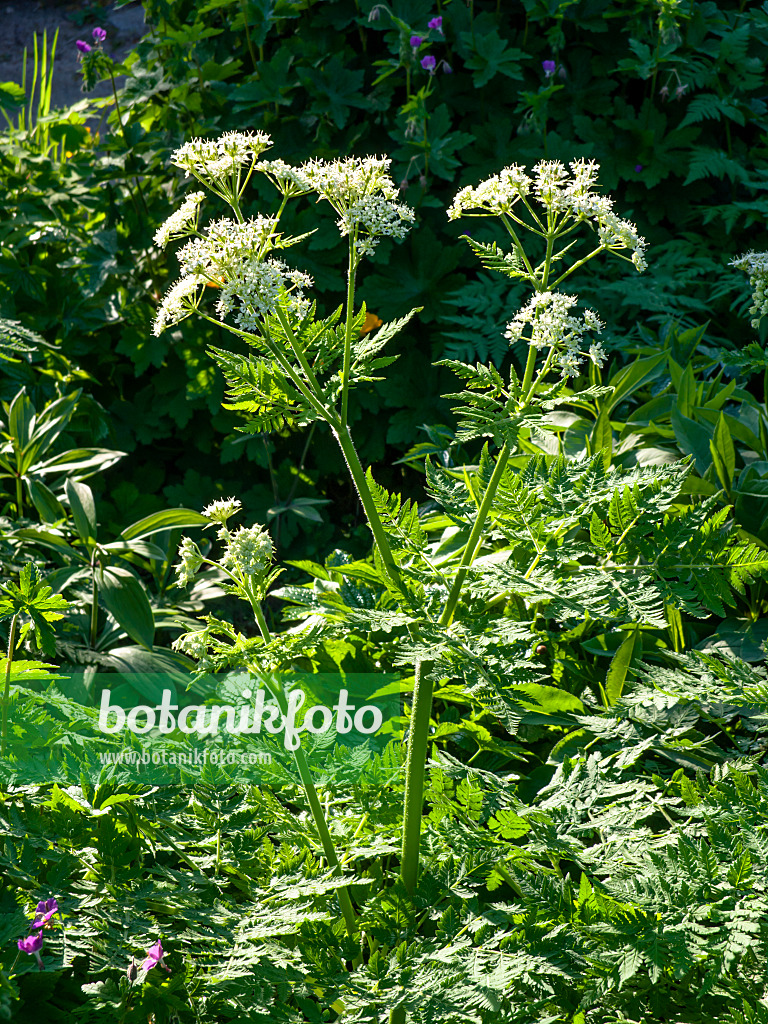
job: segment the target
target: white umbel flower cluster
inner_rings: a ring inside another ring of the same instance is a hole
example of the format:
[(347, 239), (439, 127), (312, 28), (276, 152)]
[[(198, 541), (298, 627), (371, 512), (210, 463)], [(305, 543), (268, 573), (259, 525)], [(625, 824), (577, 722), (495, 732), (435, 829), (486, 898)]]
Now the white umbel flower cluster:
[(647, 243), (631, 222), (619, 218), (613, 211), (613, 201), (592, 191), (597, 181), (599, 166), (595, 161), (582, 159), (570, 163), (570, 174), (560, 161), (540, 161), (533, 169), (533, 178), (520, 165), (513, 165), (474, 187), (468, 186), (459, 191), (448, 210), (449, 219), (454, 220), (466, 213), (477, 216), (509, 214), (521, 199), (533, 198), (545, 208), (548, 213), (556, 215), (570, 215), (577, 221), (592, 221), (597, 231), (602, 247), (615, 252), (627, 248), (631, 253), (631, 261), (640, 272), (647, 268), (645, 254)]
[(406, 236), (415, 219), (414, 211), (407, 205), (395, 202), (399, 192), (389, 174), (390, 159), (386, 158), (366, 157), (341, 159), (330, 161), (313, 160), (302, 165), (299, 172), (321, 199), (327, 200), (340, 216), (337, 225), (343, 237), (357, 232), (356, 249), (359, 256), (371, 255), (382, 236), (401, 240)]
[(489, 215), (497, 215), (511, 211), (512, 207), (523, 197), (527, 197), (533, 189), (533, 183), (521, 165), (511, 165), (492, 177), (482, 182), (477, 186), (466, 186), (459, 191), (448, 210), (448, 216), (450, 220), (458, 219), (466, 211), (480, 211)]
[(751, 321), (751, 326), (757, 329), (763, 316), (768, 314), (768, 252), (759, 253), (751, 251), (733, 261), (729, 264), (748, 273), (752, 290), (752, 297), (753, 303), (749, 311), (754, 317)]
[(164, 249), (172, 239), (186, 236), (196, 228), (199, 214), (199, 208), (204, 196), (204, 192), (195, 192), (187, 196), (182, 204), (164, 223), (156, 232), (154, 236), (155, 244)]
[(351, 205), (342, 215), (336, 223), (342, 237), (349, 235), (357, 228), (366, 234), (356, 240), (356, 249), (360, 255), (373, 255), (376, 246), (381, 237), (390, 237), (400, 240), (404, 239), (414, 222), (415, 216), (413, 210), (406, 205), (393, 202), (381, 196), (368, 196)]
[(578, 376), (580, 364), (588, 356), (598, 366), (602, 366), (606, 358), (605, 353), (599, 341), (592, 343), (587, 353), (582, 350), (584, 335), (588, 332), (600, 333), (605, 326), (591, 309), (585, 310), (582, 316), (574, 316), (569, 312), (578, 301), (576, 296), (547, 291), (534, 295), (526, 305), (520, 309), (507, 326), (504, 336), (512, 343), (520, 340), (527, 325), (531, 325), (529, 344), (538, 350), (546, 348), (554, 349), (554, 364), (561, 370), (561, 376)]
[(222, 319), (232, 312), (239, 329), (251, 331), (257, 329), (262, 318), (274, 312), (283, 290), (289, 295), (289, 307), (299, 316), (304, 316), (310, 301), (304, 297), (304, 290), (313, 284), (311, 277), (299, 271), (289, 269), (283, 261), (263, 256), (271, 248), (276, 218), (258, 216), (242, 223), (225, 217), (206, 226), (204, 237), (192, 239), (177, 253), (183, 276), (179, 283), (165, 297), (155, 323), (155, 334), (186, 316), (195, 305), (183, 303), (185, 288), (205, 283), (220, 290), (216, 311)]
[(220, 181), (230, 176), (244, 165), (256, 160), (261, 153), (272, 145), (271, 137), (265, 132), (248, 133), (229, 131), (216, 140), (197, 138), (187, 142), (174, 152), (171, 157), (171, 162), (186, 171), (187, 176), (192, 175), (204, 181), (213, 182)]
[(291, 197), (306, 194), (312, 190), (312, 184), (309, 179), (300, 168), (296, 168), (279, 159), (268, 161), (260, 161), (256, 169), (267, 176), (284, 196)]
[(203, 564), (203, 557), (196, 543), (190, 537), (184, 537), (178, 549), (178, 556), (180, 560), (176, 567), (177, 585), (181, 587), (186, 586), (195, 576)]
[(224, 525), (230, 517), (240, 510), (242, 506), (240, 500), (233, 497), (228, 499), (218, 499), (203, 509), (202, 514), (208, 518), (213, 522)]
[(238, 568), (244, 574), (248, 576), (263, 576), (271, 561), (273, 552), (273, 548), (270, 536), (263, 528), (258, 526), (248, 527), (243, 526), (230, 536), (227, 549), (222, 559), (222, 564)]
[(153, 326), (153, 334), (158, 337), (166, 328), (180, 322), (192, 313), (197, 307), (199, 301), (198, 290), (205, 282), (205, 278), (199, 275), (192, 275), (182, 278), (173, 285), (165, 295), (159, 308)]

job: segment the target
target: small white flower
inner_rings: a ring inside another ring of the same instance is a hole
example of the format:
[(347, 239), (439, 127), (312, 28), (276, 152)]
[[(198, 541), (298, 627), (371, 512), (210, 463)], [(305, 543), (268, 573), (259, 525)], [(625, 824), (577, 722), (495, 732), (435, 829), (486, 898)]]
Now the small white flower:
[(305, 194), (312, 190), (312, 184), (307, 176), (298, 168), (294, 167), (279, 159), (268, 161), (260, 161), (255, 168), (266, 175), (284, 195), (290, 197)]
[(153, 327), (154, 336), (159, 336), (166, 327), (176, 324), (191, 314), (197, 307), (199, 299), (196, 292), (205, 282), (204, 277), (195, 274), (182, 278), (171, 287), (164, 297), (159, 308)]
[[(521, 308), (507, 326), (504, 336), (513, 343), (521, 339), (526, 326), (530, 327), (529, 344), (536, 349), (553, 348), (555, 352), (555, 363), (560, 369), (563, 376), (578, 376), (578, 368), (585, 355), (581, 350), (584, 334), (588, 331), (600, 333), (604, 326), (593, 310), (586, 310), (581, 317), (572, 315), (570, 311), (578, 301), (576, 296), (548, 291), (535, 294), (525, 306)], [(590, 356), (599, 366), (605, 355), (599, 343), (593, 343), (589, 351)]]
[(203, 563), (203, 557), (196, 543), (190, 537), (184, 537), (178, 549), (178, 555), (180, 562), (176, 567), (177, 585), (181, 587), (186, 586), (196, 575)]
[(752, 299), (753, 303), (749, 311), (754, 317), (751, 321), (751, 326), (757, 329), (763, 316), (768, 315), (768, 252), (759, 253), (751, 251), (733, 261), (729, 264), (748, 273), (753, 294)]
[(240, 569), (245, 575), (254, 576), (262, 576), (271, 562), (273, 550), (271, 539), (268, 533), (260, 526), (241, 527), (231, 536), (228, 547), (222, 560), (223, 565), (232, 565)]
[(223, 134), (218, 140), (194, 139), (184, 144), (171, 155), (171, 162), (200, 179), (214, 184), (236, 173), (241, 166), (257, 159), (260, 153), (271, 146), (271, 137), (264, 132), (246, 133), (232, 131)]
[(179, 209), (174, 212), (155, 233), (154, 238), (155, 243), (161, 248), (165, 248), (171, 239), (184, 236), (196, 228), (200, 205), (204, 197), (204, 193), (196, 192), (187, 196)]
[(217, 499), (203, 510), (202, 514), (208, 518), (213, 522), (223, 524), (242, 507), (240, 500), (233, 497), (228, 499)]
[(505, 168), (498, 174), (482, 182), (477, 187), (467, 186), (459, 191), (448, 210), (448, 216), (450, 220), (458, 219), (465, 210), (481, 210), (488, 214), (498, 214), (510, 211), (514, 205), (521, 197), (529, 195), (533, 187), (533, 181), (527, 175), (521, 165), (512, 165)]

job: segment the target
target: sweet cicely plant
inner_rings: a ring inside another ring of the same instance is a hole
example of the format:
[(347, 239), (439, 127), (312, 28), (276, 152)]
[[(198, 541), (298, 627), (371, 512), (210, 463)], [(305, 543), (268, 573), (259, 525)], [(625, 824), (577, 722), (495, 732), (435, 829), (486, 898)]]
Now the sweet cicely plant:
[[(400, 871), (405, 890), (412, 895), (418, 882), (425, 770), (434, 684), (445, 672), (440, 638), (463, 643), (459, 612), (474, 562), (500, 522), (494, 506), (500, 489), (516, 486), (509, 469), (512, 455), (540, 451), (549, 413), (558, 405), (596, 400), (610, 390), (597, 384), (575, 394), (569, 385), (588, 358), (599, 367), (605, 358), (597, 336), (603, 326), (593, 310), (578, 311), (576, 296), (558, 289), (578, 269), (603, 252), (613, 252), (643, 271), (645, 243), (633, 225), (615, 214), (611, 200), (595, 192), (598, 168), (593, 161), (541, 162), (530, 175), (520, 166), (508, 167), (481, 184), (460, 190), (448, 212), (449, 217), (494, 217), (510, 236), (510, 251), (467, 237), (483, 266), (528, 283), (533, 295), (505, 326), (510, 342), (528, 340), (528, 354), (522, 378), (512, 368), (506, 380), (495, 368), (446, 361), (466, 383), (456, 396), (460, 440), (490, 438), (498, 450), (493, 459), (486, 442), (479, 465), (458, 503), (472, 524), (445, 558), (428, 542), (415, 507), (386, 492), (361, 464), (349, 427), (350, 395), (355, 384), (374, 380), (391, 360), (381, 350), (418, 310), (364, 337), (365, 306), (355, 309), (355, 282), (361, 262), (373, 255), (381, 238), (402, 239), (414, 223), (414, 212), (399, 202), (387, 160), (372, 157), (309, 162), (298, 167), (259, 157), (271, 145), (267, 135), (231, 132), (216, 141), (194, 140), (175, 152), (173, 162), (230, 207), (231, 216), (200, 224), (205, 192), (194, 192), (157, 232), (157, 244), (188, 237), (178, 256), (183, 275), (162, 300), (155, 324), (156, 334), (195, 313), (248, 343), (248, 356), (216, 348), (212, 353), (228, 381), (230, 406), (248, 415), (252, 429), (269, 430), (288, 421), (303, 426), (317, 420), (327, 423), (340, 446), (375, 542), (373, 565), (354, 563), (344, 571), (376, 588), (376, 608), (366, 618), (368, 629), (385, 622), (402, 628), (397, 666), (413, 666), (414, 688), (407, 744)], [(226, 519), (236, 507), (225, 501), (205, 511), (229, 546), (224, 565), (235, 591), (251, 604), (260, 635), (249, 640), (215, 619), (179, 643), (207, 667), (255, 664), (287, 665), (317, 644), (317, 607), (312, 630), (271, 637), (260, 609), (267, 587), (263, 564), (252, 574), (235, 552), (237, 534), (229, 534)], [(306, 195), (327, 202), (336, 213), (339, 233), (348, 240), (347, 289), (343, 305), (323, 319), (308, 295), (313, 281), (276, 255), (307, 238), (286, 236), (279, 227), (287, 202)], [(280, 196), (276, 213), (249, 213), (243, 194), (254, 172), (266, 175)], [(299, 768), (326, 856), (333, 868), (341, 865), (305, 762)], [(456, 485), (426, 466), (429, 491), (450, 510)], [(192, 576), (203, 563), (202, 551), (186, 540), (182, 550), (182, 580)], [(347, 929), (354, 931), (354, 910), (346, 888), (340, 891)], [(337, 604), (320, 609), (331, 623), (353, 613)], [(254, 526), (251, 541), (264, 545), (264, 532)], [(481, 680), (489, 675), (480, 658), (476, 666)], [(404, 1019), (402, 1008), (393, 1009), (392, 1021)]]

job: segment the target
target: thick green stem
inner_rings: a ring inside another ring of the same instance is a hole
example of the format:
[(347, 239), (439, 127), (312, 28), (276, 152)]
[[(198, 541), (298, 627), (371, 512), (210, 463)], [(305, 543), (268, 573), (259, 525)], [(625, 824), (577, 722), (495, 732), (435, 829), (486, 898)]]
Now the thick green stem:
[(426, 755), (432, 703), (433, 685), (428, 675), (429, 665), (419, 661), (415, 668), (415, 679), (406, 762), (402, 849), (401, 860), (401, 877), (408, 893), (413, 893), (417, 883)]
[(506, 442), (500, 451), (494, 470), (483, 498), (467, 542), (442, 615), (440, 619), (440, 626), (450, 626), (467, 572), (474, 559), (480, 544), (483, 529), (511, 453), (511, 446)]
[(346, 429), (348, 416), (348, 403), (350, 364), (351, 360), (351, 337), (354, 314), (355, 280), (356, 276), (355, 259), (355, 248), (356, 232), (349, 235), (348, 282), (347, 286), (345, 332), (342, 375), (341, 414), (341, 423), (342, 429)]
[(12, 619), (9, 634), (8, 651), (6, 664), (3, 697), (2, 720), (2, 733), (0, 747), (0, 752), (5, 755), (7, 741), (8, 709), (10, 693), (10, 683), (11, 671), (16, 643), (19, 613), (20, 612), (16, 612)]
[[(401, 877), (408, 892), (412, 894), (417, 883), (426, 757), (432, 704), (433, 686), (429, 677), (430, 665), (420, 661), (415, 668), (415, 679), (406, 766), (401, 867)], [(505, 443), (501, 450), (467, 542), (440, 621), (440, 626), (447, 627), (451, 623), (466, 575), (480, 545), (482, 532), (511, 452), (509, 444)], [(393, 1014), (390, 1019), (392, 1024), (404, 1019)]]
[(380, 518), (376, 509), (367, 481), (348, 428), (341, 428), (331, 425), (340, 446), (360, 499), (375, 541), (385, 566), (387, 574), (395, 585), (407, 596), (403, 581), (393, 555)]
[[(293, 753), (295, 761), (321, 842), (326, 859), (336, 874), (342, 876), (342, 870), (334, 845), (303, 749), (300, 745)], [(347, 886), (338, 889), (338, 898), (348, 934), (353, 937), (357, 931), (355, 912)], [(258, 601), (252, 598), (251, 603), (258, 626), (264, 640), (268, 642), (270, 638), (270, 632)], [(270, 689), (274, 696), (282, 713), (287, 715), (288, 705), (284, 692), (279, 686)]]

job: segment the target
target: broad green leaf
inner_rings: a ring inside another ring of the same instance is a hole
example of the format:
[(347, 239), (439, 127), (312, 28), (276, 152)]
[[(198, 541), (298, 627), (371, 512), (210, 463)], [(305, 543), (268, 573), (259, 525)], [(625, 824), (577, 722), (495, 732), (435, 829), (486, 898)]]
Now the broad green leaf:
[(96, 448), (73, 449), (55, 456), (35, 466), (35, 472), (41, 474), (58, 474), (62, 475), (70, 473), (80, 479), (93, 475), (108, 468), (124, 457), (126, 453), (118, 451)]
[(607, 383), (615, 388), (608, 401), (608, 413), (612, 412), (619, 404), (640, 387), (652, 380), (656, 379), (662, 375), (667, 358), (667, 353), (659, 353), (659, 354), (634, 361), (617, 372)]
[(137, 540), (166, 529), (177, 528), (187, 528), (210, 525), (211, 521), (202, 514), (186, 508), (175, 508), (156, 512), (134, 523), (122, 531), (121, 537), (125, 540)]
[(730, 494), (732, 484), (735, 471), (735, 450), (732, 438), (724, 415), (721, 411), (716, 424), (713, 438), (710, 442), (710, 450), (717, 474), (726, 492)]
[(50, 489), (40, 481), (33, 479), (27, 479), (27, 486), (31, 500), (44, 523), (55, 523), (66, 518), (66, 511)]
[(90, 540), (97, 540), (97, 525), (95, 504), (91, 490), (87, 485), (69, 479), (66, 484), (65, 491), (72, 513), (77, 532), (84, 545)]
[(102, 570), (98, 576), (99, 589), (102, 602), (129, 636), (137, 643), (150, 650), (154, 640), (154, 620), (151, 606), (141, 583), (129, 570), (119, 567), (109, 567)]
[(16, 448), (20, 451), (28, 444), (34, 430), (35, 416), (35, 408), (26, 393), (26, 389), (22, 388), (16, 395), (11, 403), (9, 411), (9, 432)]

